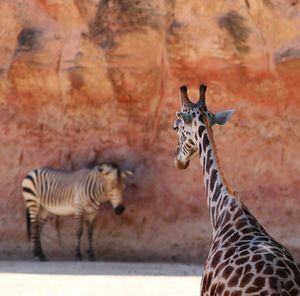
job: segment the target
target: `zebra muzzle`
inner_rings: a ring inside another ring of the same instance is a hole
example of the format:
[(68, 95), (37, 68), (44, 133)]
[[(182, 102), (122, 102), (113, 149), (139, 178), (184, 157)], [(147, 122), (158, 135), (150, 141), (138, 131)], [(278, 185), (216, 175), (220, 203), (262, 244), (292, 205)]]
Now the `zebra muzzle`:
[(117, 215), (121, 215), (125, 210), (125, 207), (122, 205), (118, 205), (114, 210)]

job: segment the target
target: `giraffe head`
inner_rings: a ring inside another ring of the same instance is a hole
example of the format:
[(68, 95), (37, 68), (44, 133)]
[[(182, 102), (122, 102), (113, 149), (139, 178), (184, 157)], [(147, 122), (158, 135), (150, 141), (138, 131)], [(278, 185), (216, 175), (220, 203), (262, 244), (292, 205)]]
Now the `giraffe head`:
[(105, 184), (105, 190), (107, 199), (112, 205), (116, 214), (121, 215), (125, 210), (123, 203), (123, 194), (125, 190), (126, 186), (125, 182), (128, 176), (133, 174), (133, 170), (121, 170), (117, 164), (113, 163), (103, 163), (99, 165), (98, 164), (97, 169), (104, 180)]
[(205, 100), (205, 94), (207, 86), (202, 84), (199, 88), (199, 97), (198, 102), (194, 103), (190, 101), (187, 92), (187, 86), (180, 86), (181, 100), (181, 111), (176, 113), (177, 117), (174, 122), (173, 129), (178, 133), (178, 144), (175, 150), (175, 158), (174, 163), (177, 168), (182, 169), (186, 169), (189, 165), (191, 157), (199, 150), (199, 143), (201, 135), (205, 129), (210, 129), (214, 124), (218, 124), (222, 125), (226, 123), (235, 110), (228, 110), (216, 113), (210, 112), (207, 108)]

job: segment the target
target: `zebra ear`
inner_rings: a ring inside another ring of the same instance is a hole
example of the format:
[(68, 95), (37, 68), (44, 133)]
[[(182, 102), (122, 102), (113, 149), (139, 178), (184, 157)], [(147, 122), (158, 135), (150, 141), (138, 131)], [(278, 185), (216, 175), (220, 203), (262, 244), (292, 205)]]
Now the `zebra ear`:
[(122, 179), (123, 177), (124, 179), (128, 177), (129, 176), (133, 175), (134, 171), (135, 170), (125, 170), (121, 172)]

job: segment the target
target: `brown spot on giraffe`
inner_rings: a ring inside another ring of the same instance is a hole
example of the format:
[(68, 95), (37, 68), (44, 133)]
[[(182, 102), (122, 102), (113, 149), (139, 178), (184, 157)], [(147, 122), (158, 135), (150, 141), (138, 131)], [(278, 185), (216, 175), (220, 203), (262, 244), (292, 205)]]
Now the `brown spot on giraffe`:
[(226, 266), (224, 270), (222, 275), (224, 279), (228, 279), (233, 271), (234, 271), (234, 267), (229, 265), (227, 266)]
[(243, 288), (247, 286), (250, 282), (254, 275), (253, 273), (246, 273), (241, 280), (240, 285), (241, 288)]
[(228, 281), (227, 286), (230, 287), (234, 287), (238, 286), (238, 283), (243, 270), (243, 266), (242, 268), (241, 266), (237, 268), (232, 275)]
[(211, 264), (212, 267), (216, 267), (219, 263), (223, 254), (223, 252), (219, 251), (217, 251), (213, 256)]
[(207, 133), (205, 133), (203, 137), (203, 141), (202, 144), (203, 148), (203, 152), (206, 152), (207, 147), (209, 144)]
[(230, 293), (230, 296), (241, 296), (242, 294), (242, 292), (240, 291), (234, 291)]

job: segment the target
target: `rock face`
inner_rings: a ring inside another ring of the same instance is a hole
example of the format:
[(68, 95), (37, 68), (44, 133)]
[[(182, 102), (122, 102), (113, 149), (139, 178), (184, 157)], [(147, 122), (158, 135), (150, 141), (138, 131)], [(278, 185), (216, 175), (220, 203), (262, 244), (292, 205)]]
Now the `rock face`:
[[(211, 231), (199, 164), (196, 158), (186, 171), (179, 171), (173, 165), (173, 151), (177, 142), (177, 136), (172, 129), (175, 113), (179, 108), (179, 85), (188, 84), (191, 97), (196, 98), (199, 82), (208, 84), (207, 103), (212, 111), (233, 108), (237, 110), (231, 121), (224, 127), (215, 127), (214, 132), (219, 154), (225, 175), (247, 205), (272, 235), (286, 245), (300, 261), (300, 205), (299, 201), (300, 147), (300, 2), (296, 0), (247, 0), (243, 1), (153, 0), (51, 0), (14, 1), (2, 0), (0, 4), (0, 126), (1, 137), (0, 154), (1, 165), (0, 178), (0, 247), (1, 257), (31, 257), (30, 246), (26, 239), (24, 206), (20, 184), (27, 171), (37, 167), (48, 166), (76, 169), (101, 160), (115, 160), (125, 168), (134, 168), (137, 173), (129, 180), (125, 198), (126, 214), (116, 217), (108, 205), (100, 209), (95, 232), (95, 249), (100, 259), (171, 260), (200, 260), (205, 257), (210, 243)], [(45, 251), (52, 258), (73, 258), (74, 226), (72, 218), (61, 219), (62, 247), (59, 246), (53, 219), (47, 223), (42, 237)]]

